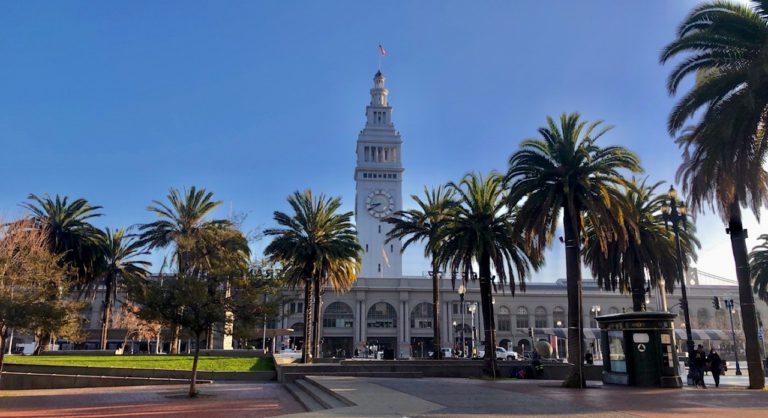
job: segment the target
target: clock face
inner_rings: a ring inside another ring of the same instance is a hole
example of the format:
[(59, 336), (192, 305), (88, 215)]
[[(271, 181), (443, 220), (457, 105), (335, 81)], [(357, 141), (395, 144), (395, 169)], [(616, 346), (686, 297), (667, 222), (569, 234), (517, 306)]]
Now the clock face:
[(377, 190), (369, 194), (366, 200), (366, 207), (370, 215), (376, 218), (383, 218), (390, 215), (394, 210), (394, 200), (389, 192)]

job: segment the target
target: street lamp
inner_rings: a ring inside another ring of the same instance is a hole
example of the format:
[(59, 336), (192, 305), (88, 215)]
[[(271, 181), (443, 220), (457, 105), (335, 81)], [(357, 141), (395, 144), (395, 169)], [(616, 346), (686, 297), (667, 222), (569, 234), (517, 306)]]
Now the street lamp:
[(466, 357), (466, 346), (465, 341), (464, 330), (465, 316), (464, 297), (466, 290), (465, 285), (461, 284), (458, 290), (458, 293), (460, 297), (460, 305), (462, 322), (461, 327), (462, 354), (462, 357)]
[[(593, 313), (593, 317), (595, 318), (600, 315), (601, 310), (601, 306), (599, 305), (593, 305), (591, 308), (591, 312)], [(598, 348), (598, 340), (594, 340), (590, 345), (591, 348), (594, 353), (593, 354), (596, 358), (599, 351)], [(596, 318), (594, 324), (590, 323), (591, 328), (592, 327), (596, 327), (597, 326), (596, 322)]]
[[(684, 314), (688, 354), (689, 359), (693, 360), (694, 344), (692, 335), (688, 301), (685, 279), (683, 272), (683, 256), (680, 241), (680, 237), (679, 222), (682, 221), (684, 229), (687, 229), (687, 209), (684, 203), (678, 203), (677, 197), (677, 193), (672, 185), (668, 193), (669, 202), (664, 202), (662, 208), (662, 214), (665, 226), (668, 230), (668, 223), (672, 224), (676, 244), (677, 256), (677, 267), (678, 279), (681, 285), (681, 293), (682, 295), (681, 304)], [(689, 368), (687, 379), (690, 385), (693, 379)]]
[(735, 312), (733, 299), (725, 299), (724, 301), (725, 305), (728, 310), (730, 317), (731, 328), (736, 366), (736, 375), (742, 375), (739, 363), (738, 356), (738, 349), (736, 341), (736, 336), (734, 328), (733, 313)]
[(478, 307), (476, 302), (474, 302), (470, 304), (468, 308), (470, 312), (471, 316), (471, 333), (472, 331), (471, 338), (471, 342), (472, 350), (473, 352), (471, 357), (474, 357), (475, 345), (475, 322), (474, 324), (475, 312), (477, 311), (477, 307)]

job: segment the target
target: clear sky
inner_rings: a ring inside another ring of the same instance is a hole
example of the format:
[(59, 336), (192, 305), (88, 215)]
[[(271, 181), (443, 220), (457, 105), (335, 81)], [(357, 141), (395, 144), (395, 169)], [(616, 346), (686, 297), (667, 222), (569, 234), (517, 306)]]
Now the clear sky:
[[(230, 211), (247, 213), (246, 229), (271, 227), (273, 210), (287, 210), (286, 196), (295, 190), (307, 188), (342, 197), (346, 209), (353, 210), (356, 135), (364, 123), (364, 110), (377, 64), (377, 45), (382, 42), (389, 53), (383, 64), (397, 128), (403, 135), (404, 195), (419, 193), (424, 185), (438, 185), (472, 171), (506, 170), (507, 160), (522, 139), (534, 136), (547, 116), (579, 110), (588, 120), (603, 119), (615, 127), (602, 144), (620, 144), (638, 152), (651, 180), (673, 180), (681, 155), (665, 130), (665, 120), (674, 100), (666, 95), (665, 79), (672, 67), (658, 65), (659, 50), (673, 38), (678, 24), (696, 2), (692, 0), (598, 1), (353, 1), (101, 2), (50, 1), (0, 2), (0, 214), (7, 219), (24, 213), (18, 206), (32, 192), (84, 197), (105, 209), (99, 226), (128, 226), (154, 220), (146, 208), (153, 199), (163, 199), (169, 188), (195, 185), (212, 190), (225, 203), (215, 215), (226, 216)], [(702, 244), (700, 270), (734, 278), (729, 241), (719, 218), (705, 215), (697, 220)], [(562, 249), (554, 248), (536, 281), (565, 277)], [(418, 249), (405, 254), (404, 273), (417, 276), (427, 269)], [(750, 246), (764, 229), (749, 219)], [(264, 248), (264, 241), (253, 243), (257, 254)]]

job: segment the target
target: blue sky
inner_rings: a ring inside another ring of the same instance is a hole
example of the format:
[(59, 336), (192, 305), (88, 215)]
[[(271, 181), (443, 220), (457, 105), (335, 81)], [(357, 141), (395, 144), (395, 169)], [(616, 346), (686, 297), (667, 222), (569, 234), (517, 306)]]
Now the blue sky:
[[(169, 188), (195, 185), (210, 189), (225, 203), (215, 215), (224, 216), (230, 211), (247, 213), (246, 229), (272, 226), (272, 211), (288, 209), (284, 199), (294, 190), (307, 188), (342, 197), (346, 208), (353, 210), (355, 139), (364, 122), (364, 109), (377, 65), (377, 44), (383, 43), (388, 52), (383, 65), (396, 125), (403, 137), (404, 194), (419, 193), (424, 185), (438, 185), (472, 171), (503, 170), (520, 140), (533, 136), (547, 116), (579, 110), (587, 120), (602, 119), (616, 127), (603, 141), (636, 150), (652, 180), (672, 180), (681, 155), (665, 130), (666, 116), (674, 101), (665, 91), (665, 79), (671, 68), (658, 65), (658, 54), (695, 1), (646, 0), (641, 2), (617, 1), (451, 1), (205, 2), (183, 1), (147, 2), (0, 2), (0, 139), (0, 215), (8, 219), (23, 214), (18, 205), (32, 192), (84, 197), (105, 209), (97, 224), (116, 228), (154, 220), (146, 208), (153, 199), (163, 199)], [(697, 219), (703, 246), (700, 269), (733, 278), (728, 239), (717, 216), (704, 216)], [(536, 280), (553, 280), (564, 275), (562, 252), (555, 248)], [(405, 253), (405, 274), (420, 274), (426, 267), (418, 250)], [(749, 219), (750, 235), (758, 236), (761, 228)], [(266, 243), (256, 242), (253, 249), (259, 253)]]

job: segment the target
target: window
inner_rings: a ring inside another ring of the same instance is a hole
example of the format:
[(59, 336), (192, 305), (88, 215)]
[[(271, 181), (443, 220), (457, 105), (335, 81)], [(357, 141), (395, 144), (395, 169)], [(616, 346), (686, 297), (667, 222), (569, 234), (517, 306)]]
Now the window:
[(323, 318), (323, 328), (353, 328), (354, 320), (354, 316), (350, 306), (342, 302), (332, 302), (326, 309)]
[(379, 262), (378, 267), (378, 272), (381, 272), (381, 265)]
[(303, 302), (292, 302), (287, 306), (288, 314), (292, 314), (303, 313)]
[(707, 328), (710, 322), (708, 310), (705, 308), (700, 308), (697, 312), (697, 323), (699, 328)]
[(392, 254), (394, 250), (393, 248), (393, 244), (390, 244), (390, 251)]
[(506, 307), (503, 306), (499, 308), (497, 318), (497, 331), (511, 331), (511, 314), (510, 310)]
[(379, 223), (378, 228), (378, 233), (381, 233), (381, 226)]
[(366, 244), (365, 247), (365, 252), (368, 252), (369, 250), (368, 244)]
[(369, 162), (370, 160), (370, 148), (371, 147), (368, 146), (364, 147), (364, 160), (365, 162)]
[(545, 308), (541, 306), (540, 306), (536, 308), (535, 313), (535, 327), (538, 328), (546, 328), (547, 326), (547, 313)]
[(426, 329), (432, 329), (433, 314), (434, 314), (433, 304), (425, 302), (423, 302), (416, 305), (412, 310), (410, 316), (410, 324), (411, 328)]
[(567, 322), (565, 316), (565, 310), (561, 307), (555, 307), (553, 310), (553, 326), (557, 328), (562, 328), (566, 327)]
[(610, 371), (615, 372), (626, 373), (627, 369), (624, 350), (623, 346), (624, 344), (623, 331), (608, 331), (608, 338), (610, 358)]
[(397, 315), (395, 309), (389, 303), (383, 302), (378, 302), (371, 306), (372, 307), (368, 310), (367, 319), (367, 328), (397, 328)]
[(527, 328), (530, 326), (529, 319), (528, 309), (522, 306), (517, 309), (516, 322), (516, 328)]

